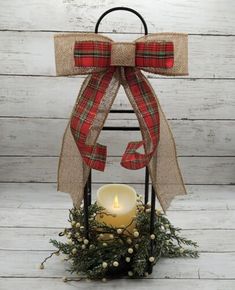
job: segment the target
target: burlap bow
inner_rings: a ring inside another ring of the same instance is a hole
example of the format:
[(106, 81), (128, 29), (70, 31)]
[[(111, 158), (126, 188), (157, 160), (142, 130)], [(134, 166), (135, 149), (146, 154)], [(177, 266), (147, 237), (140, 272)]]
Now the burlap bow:
[[(75, 206), (79, 206), (83, 195), (83, 190), (91, 168), (103, 171), (105, 167), (106, 157), (106, 147), (96, 142), (118, 91), (120, 84), (122, 84), (138, 119), (143, 140), (138, 142), (130, 142), (122, 156), (121, 165), (129, 169), (137, 169), (148, 166), (151, 180), (163, 209), (166, 209), (173, 197), (179, 194), (185, 194), (185, 189), (177, 162), (174, 141), (165, 117), (158, 102), (155, 94), (149, 82), (141, 72), (140, 69), (153, 73), (168, 75), (187, 75), (187, 35), (183, 34), (168, 33), (152, 34), (142, 37), (131, 43), (116, 43), (104, 36), (96, 34), (79, 34), (57, 35), (55, 39), (55, 45), (57, 74), (61, 75), (82, 74), (90, 74), (85, 80), (80, 91), (64, 136), (58, 171), (58, 190), (70, 193)], [(144, 154), (136, 152), (142, 145), (144, 149)]]

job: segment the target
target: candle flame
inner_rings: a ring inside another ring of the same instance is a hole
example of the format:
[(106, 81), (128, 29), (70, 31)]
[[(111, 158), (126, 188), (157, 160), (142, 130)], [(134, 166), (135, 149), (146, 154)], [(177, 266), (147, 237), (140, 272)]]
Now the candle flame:
[(119, 195), (115, 194), (113, 206), (115, 208), (119, 208), (119, 203), (118, 196)]

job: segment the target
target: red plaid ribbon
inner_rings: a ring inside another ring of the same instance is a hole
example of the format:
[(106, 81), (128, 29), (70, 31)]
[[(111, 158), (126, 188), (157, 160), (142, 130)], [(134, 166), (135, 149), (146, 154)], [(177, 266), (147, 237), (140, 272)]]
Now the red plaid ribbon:
[[(137, 109), (136, 113), (141, 116), (141, 120), (146, 129), (148, 140), (151, 140), (151, 150), (146, 139), (138, 142), (130, 142), (127, 147), (122, 157), (121, 164), (125, 168), (133, 170), (143, 168), (148, 164), (156, 150), (159, 140), (160, 128), (158, 108), (157, 102), (152, 88), (140, 70), (145, 67), (162, 68), (172, 68), (174, 61), (174, 48), (172, 42), (136, 42), (135, 53), (135, 67), (123, 67), (124, 73), (123, 77), (127, 88), (131, 95)], [(86, 86), (80, 96), (72, 114), (70, 125), (72, 133), (78, 148), (85, 163), (90, 167), (97, 170), (103, 171), (105, 167), (107, 152), (106, 146), (97, 143), (93, 146), (86, 144), (87, 137), (97, 113), (100, 104), (103, 98), (117, 68), (116, 66), (111, 66), (111, 48), (112, 44), (110, 42), (96, 41), (83, 41), (75, 43), (74, 52), (75, 66), (80, 67), (89, 67), (108, 68), (101, 72), (92, 73)], [(144, 146), (145, 155), (136, 151), (142, 146)]]
[[(174, 49), (173, 42), (137, 42), (135, 45), (135, 53), (136, 51), (135, 60), (135, 67), (143, 67), (172, 68), (174, 61)], [(74, 53), (75, 66), (80, 67), (109, 67), (111, 62), (111, 48), (112, 44), (110, 42), (96, 41), (81, 41), (81, 42), (75, 42)]]

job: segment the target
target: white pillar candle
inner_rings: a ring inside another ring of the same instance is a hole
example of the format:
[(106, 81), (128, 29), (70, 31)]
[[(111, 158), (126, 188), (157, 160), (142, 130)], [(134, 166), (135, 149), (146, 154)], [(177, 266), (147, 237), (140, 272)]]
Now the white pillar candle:
[(108, 184), (99, 188), (97, 192), (97, 202), (98, 206), (104, 207), (104, 214), (101, 216), (98, 215), (98, 220), (116, 228), (120, 228), (123, 226), (127, 227), (129, 224), (128, 230), (131, 231), (134, 227), (135, 224), (133, 220), (136, 215), (136, 201), (137, 195), (135, 190), (130, 186), (123, 184)]

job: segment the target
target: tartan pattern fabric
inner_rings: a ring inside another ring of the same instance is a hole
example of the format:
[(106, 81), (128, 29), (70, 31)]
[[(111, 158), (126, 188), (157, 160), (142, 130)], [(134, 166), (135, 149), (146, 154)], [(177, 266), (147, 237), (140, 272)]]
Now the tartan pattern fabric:
[(110, 66), (111, 56), (111, 43), (107, 42), (99, 41), (80, 41), (82, 42), (77, 41), (76, 43), (75, 41), (74, 52), (74, 56), (75, 66), (80, 67), (106, 67)]
[(165, 68), (169, 68), (173, 67), (174, 61), (174, 49), (173, 42), (168, 42), (162, 41), (164, 42), (137, 42), (136, 45), (136, 57), (135, 59), (137, 68), (138, 67), (152, 67)]
[(108, 87), (113, 76), (115, 70), (112, 68), (102, 73), (93, 73), (86, 87), (80, 97), (73, 111), (70, 123), (70, 128), (78, 148), (84, 160), (89, 167), (102, 171), (104, 170), (105, 166), (107, 151), (106, 146), (97, 143), (93, 146), (86, 144), (86, 140), (94, 119), (95, 119), (99, 106), (107, 88)]
[[(136, 42), (135, 47), (136, 45), (135, 66), (138, 67), (148, 67), (169, 68), (173, 67), (174, 61), (174, 46), (172, 42), (161, 41), (163, 42)], [(76, 41), (74, 48), (74, 54), (75, 66), (80, 67), (106, 67), (110, 66), (111, 58), (111, 42), (95, 41)]]
[(128, 169), (139, 169), (144, 167), (148, 164), (158, 145), (160, 129), (158, 107), (155, 97), (151, 89), (140, 70), (136, 69), (129, 68), (125, 68), (125, 75), (126, 81), (135, 103), (139, 111), (143, 118), (145, 125), (147, 131), (149, 136), (152, 143), (151, 145), (152, 147), (151, 151), (146, 154), (142, 154), (137, 152), (140, 147), (146, 145), (146, 140), (141, 141), (137, 142), (129, 142), (121, 161), (122, 166)]
[[(101, 102), (117, 68), (116, 66), (110, 66), (111, 54), (111, 43), (99, 41), (76, 41), (74, 47), (74, 56), (75, 66), (80, 67), (102, 67), (107, 68), (105, 71), (92, 73), (88, 83), (84, 90), (80, 95), (74, 109), (70, 122), (71, 131), (78, 148), (84, 161), (89, 167), (97, 170), (104, 171), (105, 167), (107, 151), (106, 146), (96, 143), (94, 146), (86, 144), (88, 134), (91, 128)], [(123, 67), (124, 71), (124, 77), (131, 95), (138, 109), (138, 112), (143, 120), (151, 144), (151, 149), (147, 152), (147, 140), (128, 143), (127, 147), (122, 157), (121, 164), (125, 168), (133, 170), (139, 169), (147, 166), (157, 147), (159, 139), (160, 130), (158, 107), (156, 99), (151, 87), (148, 83), (138, 67), (150, 67), (169, 68), (173, 66), (174, 62), (174, 48), (172, 42), (136, 42), (136, 53), (135, 57), (136, 67)], [(136, 151), (142, 146), (144, 146), (145, 155)]]

